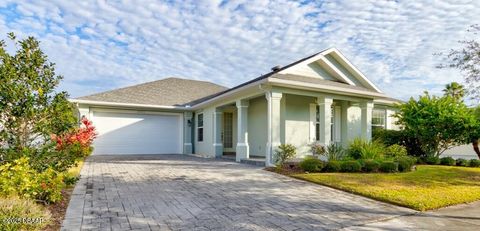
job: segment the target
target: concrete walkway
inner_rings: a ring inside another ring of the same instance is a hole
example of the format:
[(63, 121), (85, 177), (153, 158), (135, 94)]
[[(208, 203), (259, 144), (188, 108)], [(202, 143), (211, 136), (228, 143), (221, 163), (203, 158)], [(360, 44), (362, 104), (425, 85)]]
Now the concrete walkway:
[[(143, 155), (141, 156), (91, 156), (86, 162), (81, 173), (81, 178), (74, 190), (63, 225), (61, 230), (327, 230), (337, 229), (356, 230), (397, 230), (423, 228), (429, 229), (428, 223), (433, 220), (424, 214), (420, 216), (411, 210), (383, 203), (311, 183), (301, 181), (265, 171), (260, 168), (222, 160), (205, 159), (186, 155)], [(468, 220), (464, 225), (478, 224), (478, 218)], [(422, 220), (426, 222), (426, 227), (417, 222)]]

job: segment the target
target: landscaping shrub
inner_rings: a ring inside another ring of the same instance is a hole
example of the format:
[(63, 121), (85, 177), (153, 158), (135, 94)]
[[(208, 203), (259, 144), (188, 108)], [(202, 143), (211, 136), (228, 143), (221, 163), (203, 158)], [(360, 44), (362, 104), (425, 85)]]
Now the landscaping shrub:
[(29, 198), (39, 200), (47, 203), (59, 201), (62, 198), (61, 191), (64, 188), (63, 175), (58, 173), (51, 168), (39, 173), (31, 167), (30, 168), (28, 158), (23, 157), (11, 163), (7, 163), (0, 166), (0, 194), (5, 196), (12, 195), (17, 195), (24, 198)]
[(328, 162), (327, 162), (324, 168), (324, 171), (329, 172), (339, 172), (341, 169), (341, 165), (339, 161), (330, 161)]
[(358, 162), (360, 161), (352, 160), (350, 161), (342, 161), (340, 167), (341, 165), (341, 171), (344, 172), (360, 172), (362, 168), (362, 165)]
[(354, 159), (376, 159), (383, 158), (383, 156), (385, 152), (385, 148), (383, 144), (381, 142), (377, 141), (367, 141), (358, 138), (353, 140), (350, 144), (347, 152), (350, 157)]
[(296, 148), (294, 145), (290, 144), (281, 144), (278, 148), (275, 153), (275, 163), (280, 166), (284, 166), (283, 165), (286, 161), (295, 157), (296, 155)]
[(441, 165), (454, 166), (456, 165), (456, 163), (455, 159), (454, 159), (451, 157), (444, 157), (440, 159), (440, 163)]
[(436, 165), (440, 164), (440, 160), (439, 157), (435, 156), (428, 156), (430, 157), (425, 157), (424, 160), (425, 163), (431, 165)]
[(309, 145), (311, 149), (312, 155), (323, 155), (325, 152), (325, 148), (321, 143), (317, 141), (318, 142), (313, 142), (313, 143)]
[(304, 171), (309, 172), (319, 172), (323, 169), (324, 163), (320, 160), (319, 159), (310, 157), (311, 158), (306, 158), (300, 162), (300, 166)]
[(469, 165), (467, 166), (472, 167), (480, 167), (480, 160), (476, 159), (472, 159), (469, 161)]
[(372, 131), (372, 135), (373, 139), (379, 141), (385, 145), (390, 146), (395, 144), (404, 146), (406, 148), (408, 155), (420, 157), (426, 155), (424, 151), (419, 147), (421, 147), (420, 142), (416, 137), (410, 135), (403, 130), (395, 130), (377, 129)]
[(346, 151), (341, 145), (334, 143), (332, 143), (327, 146), (325, 150), (324, 155), (327, 157), (328, 161), (338, 161), (344, 159), (346, 155)]
[(384, 161), (380, 163), (379, 171), (380, 170), (382, 172), (390, 173), (399, 171), (398, 170), (398, 164), (396, 162), (392, 161)]
[(407, 156), (401, 156), (403, 157), (398, 157), (396, 158), (396, 162), (398, 165), (398, 171), (401, 172), (406, 172), (411, 171), (412, 167), (414, 166), (417, 161), (416, 158)]
[(469, 166), (469, 161), (465, 159), (461, 158), (460, 158), (456, 160), (456, 166), (461, 166), (465, 167)]
[[(48, 210), (44, 209), (41, 205), (36, 204), (35, 202), (29, 199), (21, 199), (17, 197), (9, 197), (5, 198), (0, 198), (0, 230), (42, 230), (49, 222), (51, 216)], [(14, 219), (20, 219), (24, 218), (24, 220), (15, 220), (10, 222), (6, 222), (13, 218)]]
[(388, 146), (385, 151), (385, 157), (390, 158), (395, 158), (400, 157), (407, 156), (407, 150), (404, 146), (396, 144), (394, 144), (389, 146)]
[(366, 172), (378, 172), (380, 165), (380, 163), (378, 161), (374, 160), (364, 160), (363, 165), (363, 170)]
[(381, 143), (378, 141), (372, 141), (368, 142), (365, 142), (360, 152), (361, 157), (359, 158), (364, 159), (382, 159), (384, 156), (385, 150), (385, 146)]
[(353, 158), (354, 159), (360, 159), (361, 157), (361, 151), (364, 145), (365, 145), (365, 141), (361, 139), (357, 138), (355, 138), (349, 145), (347, 152), (348, 156)]

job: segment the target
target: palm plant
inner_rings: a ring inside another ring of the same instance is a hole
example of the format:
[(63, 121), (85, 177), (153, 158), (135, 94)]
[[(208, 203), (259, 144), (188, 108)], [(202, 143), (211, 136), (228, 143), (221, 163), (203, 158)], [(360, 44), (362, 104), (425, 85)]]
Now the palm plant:
[(464, 86), (456, 82), (452, 82), (452, 83), (446, 85), (444, 91), (443, 89), (444, 95), (453, 97), (454, 99), (461, 100), (465, 95), (465, 90)]

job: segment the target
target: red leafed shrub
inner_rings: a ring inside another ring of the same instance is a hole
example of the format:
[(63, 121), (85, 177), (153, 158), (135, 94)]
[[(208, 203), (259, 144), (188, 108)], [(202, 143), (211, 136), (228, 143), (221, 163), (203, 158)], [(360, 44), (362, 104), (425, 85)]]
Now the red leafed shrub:
[(81, 120), (81, 124), (79, 128), (70, 133), (65, 134), (60, 136), (53, 135), (52, 138), (56, 141), (57, 145), (57, 150), (63, 150), (71, 145), (79, 144), (83, 148), (90, 148), (93, 141), (96, 137), (96, 133), (95, 128), (90, 120), (84, 117)]

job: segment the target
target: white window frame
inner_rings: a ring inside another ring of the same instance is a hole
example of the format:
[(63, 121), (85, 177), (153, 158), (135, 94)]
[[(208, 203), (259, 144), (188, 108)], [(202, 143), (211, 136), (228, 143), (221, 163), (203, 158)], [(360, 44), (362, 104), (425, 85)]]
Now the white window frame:
[[(204, 115), (203, 113), (199, 113), (197, 116), (197, 142), (203, 142), (204, 140)], [(200, 127), (200, 124), (200, 115), (202, 118), (202, 123)], [(202, 134), (201, 137), (201, 141), (200, 139), (200, 128), (202, 132), (201, 133)]]
[[(382, 108), (374, 108), (372, 111), (372, 120), (371, 122), (372, 130), (376, 128), (386, 129), (387, 118), (387, 113), (386, 109)], [(375, 117), (376, 113), (374, 112), (382, 112), (383, 114), (383, 118), (379, 117)], [(382, 122), (383, 120), (383, 124), (381, 123), (374, 123), (375, 118), (381, 119)]]

